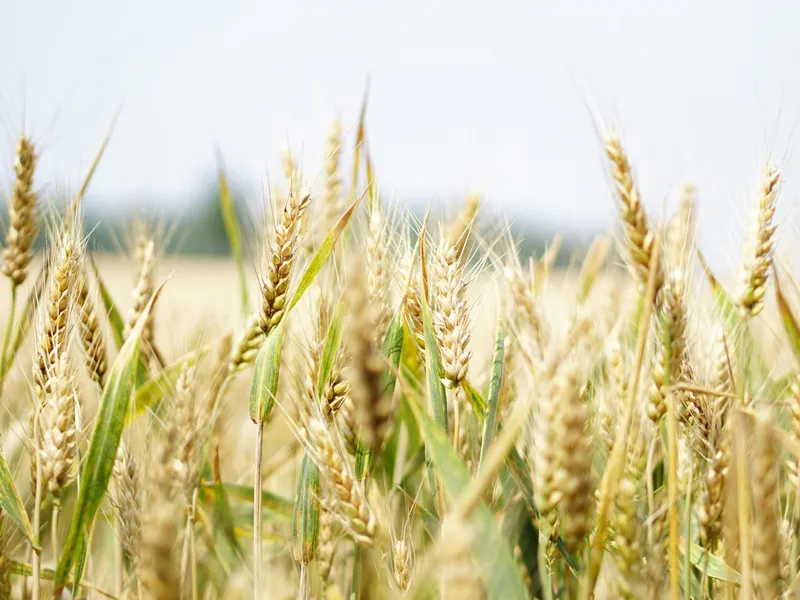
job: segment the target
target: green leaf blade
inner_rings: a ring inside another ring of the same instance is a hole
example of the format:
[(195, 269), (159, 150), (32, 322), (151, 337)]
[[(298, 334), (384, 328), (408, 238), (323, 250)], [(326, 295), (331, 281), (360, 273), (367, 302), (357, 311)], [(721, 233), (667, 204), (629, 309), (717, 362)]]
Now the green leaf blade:
[(262, 423), (266, 422), (272, 411), (277, 393), (281, 359), (281, 353), (283, 334), (284, 320), (268, 334), (261, 347), (256, 358), (251, 385), (249, 412), (251, 420), (255, 423)]
[(483, 429), (479, 468), (483, 463), (496, 431), (496, 425), (499, 409), (499, 398), (504, 372), (504, 334), (502, 322), (498, 321), (495, 339), (495, 345), (490, 382), (487, 411)]
[(35, 543), (35, 536), (30, 522), (8, 466), (1, 453), (0, 455), (0, 506), (6, 513), (13, 522), (17, 524), (26, 537), (31, 543)]
[(139, 361), (139, 345), (147, 318), (163, 287), (163, 283), (154, 293), (111, 367), (98, 410), (92, 434), (81, 472), (81, 486), (74, 510), (62, 557), (56, 569), (55, 590), (60, 593), (64, 586), (71, 570), (80, 556), (94, 518), (104, 498), (111, 476), (127, 414)]
[(444, 432), (448, 432), (447, 400), (445, 388), (441, 378), (442, 366), (438, 345), (433, 328), (428, 302), (423, 295), (422, 308), (423, 323), (426, 351), (426, 375), (432, 413), (436, 423)]
[(235, 261), (239, 279), (242, 310), (244, 316), (249, 315), (249, 302), (241, 239), (241, 229), (234, 202), (227, 180), (222, 163), (221, 153), (218, 152), (218, 174), (220, 207), (225, 227), (227, 238)]
[(788, 301), (782, 291), (780, 284), (779, 278), (776, 271), (775, 276), (775, 292), (780, 316), (790, 343), (791, 348), (797, 360), (800, 361), (800, 326)]
[(351, 205), (340, 218), (323, 240), (310, 261), (301, 277), (300, 281), (288, 306), (287, 312), (297, 305), (304, 294), (309, 288), (333, 251), (338, 240), (356, 209), (366, 193), (365, 190)]
[(309, 456), (305, 455), (302, 462), (300, 476), (298, 480), (296, 500), (294, 505), (292, 531), (292, 548), (295, 560), (306, 565), (314, 557), (317, 547), (320, 525), (319, 501), (320, 495), (320, 471)]

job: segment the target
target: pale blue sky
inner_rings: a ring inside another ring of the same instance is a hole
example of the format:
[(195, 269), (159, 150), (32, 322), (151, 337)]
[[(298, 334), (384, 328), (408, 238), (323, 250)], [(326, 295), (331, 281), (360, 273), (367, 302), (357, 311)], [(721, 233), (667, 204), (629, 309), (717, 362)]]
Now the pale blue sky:
[(797, 189), (796, 122), (800, 109), (800, 3), (717, 0), (660, 3), (636, 1), (452, 2), (407, 0), (403, 2), (311, 2), (200, 1), (0, 0), (0, 117), (0, 155), (9, 164), (13, 140), (23, 122), (45, 144), (39, 180), (73, 189), (93, 154), (118, 103), (124, 103), (119, 124), (93, 186), (94, 197), (127, 202), (155, 198), (186, 203), (213, 169), (215, 143), (220, 145), (235, 179), (257, 191), (267, 173), (278, 176), (280, 148), (289, 141), (315, 169), (321, 160), (323, 139), (333, 115), (340, 112), (346, 127), (353, 125), (367, 75), (372, 76), (368, 132), (383, 190), (403, 198), (452, 200), (471, 188), (482, 188), (490, 205), (551, 223), (605, 228), (613, 216), (598, 131), (608, 124), (619, 126), (641, 180), (645, 202), (656, 215), (687, 177), (698, 185), (704, 244), (732, 243), (745, 218), (768, 151), (784, 167), (783, 219), (793, 211)]

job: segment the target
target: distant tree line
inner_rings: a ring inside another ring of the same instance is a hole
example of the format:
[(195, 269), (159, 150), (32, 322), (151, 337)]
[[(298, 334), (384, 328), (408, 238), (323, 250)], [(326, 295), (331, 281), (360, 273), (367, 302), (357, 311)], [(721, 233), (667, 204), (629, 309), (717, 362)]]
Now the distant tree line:
[[(165, 253), (207, 256), (224, 256), (230, 254), (230, 247), (220, 208), (218, 188), (210, 185), (189, 207), (178, 210), (170, 209), (161, 210), (141, 209), (121, 211), (88, 209), (84, 217), (85, 232), (90, 232), (88, 244), (91, 251), (115, 253), (128, 250), (135, 221), (139, 219), (159, 226), (164, 233)], [(522, 257), (540, 256), (556, 232), (519, 219), (510, 226), (513, 239), (519, 244)], [(574, 235), (563, 238), (557, 264), (564, 265), (585, 249), (587, 237)], [(235, 204), (245, 232), (253, 242), (252, 211), (247, 207), (241, 196), (237, 194)], [(3, 239), (7, 230), (8, 216), (5, 210), (0, 218), (3, 226)], [(37, 249), (42, 247), (45, 237), (41, 230), (36, 243)], [(424, 205), (419, 203), (419, 218), (424, 211)], [(252, 250), (252, 244), (245, 243), (245, 251)]]

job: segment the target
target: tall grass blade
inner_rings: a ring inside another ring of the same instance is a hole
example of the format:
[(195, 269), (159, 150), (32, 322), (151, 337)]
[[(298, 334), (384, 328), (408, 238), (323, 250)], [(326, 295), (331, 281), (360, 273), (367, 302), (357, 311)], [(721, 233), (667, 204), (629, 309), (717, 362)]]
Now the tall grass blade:
[(246, 277), (243, 258), (241, 229), (234, 202), (227, 180), (224, 169), (221, 153), (218, 149), (217, 154), (220, 206), (228, 240), (235, 262), (239, 279), (242, 314), (246, 317), (249, 313), (249, 302)]
[(135, 397), (135, 413), (139, 414), (147, 409), (151, 409), (155, 406), (173, 389), (182, 369), (183, 365), (192, 366), (209, 350), (209, 346), (205, 346), (184, 355), (172, 364), (166, 367), (158, 374), (137, 387)]
[(316, 278), (332, 252), (339, 238), (346, 227), (351, 217), (366, 193), (366, 190), (357, 198), (345, 212), (324, 239), (307, 266), (301, 278), (287, 309), (287, 312), (297, 305), (297, 304)]
[(465, 393), (466, 397), (477, 417), (482, 420), (486, 418), (487, 408), (486, 402), (481, 395), (468, 380), (462, 380), (462, 388)]
[(91, 181), (98, 166), (106, 150), (117, 121), (119, 114), (118, 110), (112, 118), (111, 123), (98, 151), (95, 156), (88, 172), (87, 173), (77, 194), (71, 203), (68, 214), (68, 219), (72, 219), (79, 213), (81, 204)]
[(775, 291), (777, 303), (782, 322), (791, 346), (797, 360), (800, 360), (800, 327), (789, 303), (783, 293), (780, 284), (777, 269), (774, 268), (775, 274), (774, 280), (775, 282)]
[(355, 191), (358, 185), (358, 177), (360, 166), (362, 148), (365, 138), (365, 122), (369, 96), (369, 82), (367, 82), (362, 100), (358, 123), (354, 150), (353, 155), (352, 181), (351, 188), (352, 197), (355, 198)]
[[(720, 310), (730, 339), (734, 341), (734, 345), (742, 351), (740, 357), (743, 364), (744, 374), (747, 381), (754, 379), (759, 383), (769, 381), (769, 370), (764, 361), (762, 352), (746, 323), (741, 317), (735, 302), (728, 294), (708, 266), (701, 252), (698, 249), (698, 256), (715, 299), (717, 305)], [(737, 389), (742, 390), (742, 386), (737, 384)]]
[(484, 422), (483, 429), (479, 467), (483, 463), (495, 433), (499, 408), (499, 397), (504, 371), (504, 334), (502, 321), (498, 320), (495, 338), (495, 346), (493, 359), (488, 399), (488, 405)]
[(263, 423), (267, 421), (273, 409), (278, 387), (284, 324), (284, 319), (276, 328), (271, 331), (259, 350), (255, 361), (250, 393), (249, 414), (254, 423)]
[(0, 452), (0, 506), (13, 522), (17, 524), (26, 537), (31, 543), (35, 543), (35, 538), (34, 533), (23, 503), (20, 497), (7, 464)]
[(398, 370), (402, 352), (404, 337), (404, 321), (402, 310), (397, 310), (390, 323), (382, 345), (382, 353), (387, 362), (387, 368), (384, 370), (382, 378), (382, 391), (385, 396), (391, 396), (394, 392)]
[[(700, 571), (705, 573), (708, 577), (737, 585), (741, 585), (741, 577), (738, 571), (726, 564), (722, 558), (709, 552), (694, 542), (690, 543), (689, 559), (692, 565)], [(686, 541), (684, 537), (679, 540), (679, 547), (682, 554), (686, 554)]]
[(340, 349), (343, 332), (343, 314), (340, 306), (333, 316), (332, 320), (328, 328), (321, 356), (316, 386), (317, 397), (321, 397), (324, 392), (327, 383), (337, 355)]
[(17, 324), (17, 330), (8, 353), (8, 355), (2, 363), (2, 367), (3, 371), (0, 375), (0, 380), (5, 378), (28, 332), (35, 321), (33, 317), (34, 312), (40, 303), (41, 297), (47, 281), (47, 277), (49, 270), (49, 262), (46, 261), (38, 275), (34, 285), (29, 294), (27, 302), (20, 318)]
[(320, 524), (319, 504), (320, 492), (320, 471), (308, 455), (304, 455), (302, 462), (300, 476), (298, 480), (296, 500), (294, 505), (292, 531), (293, 551), (295, 559), (302, 564), (306, 564), (313, 558), (317, 548)]

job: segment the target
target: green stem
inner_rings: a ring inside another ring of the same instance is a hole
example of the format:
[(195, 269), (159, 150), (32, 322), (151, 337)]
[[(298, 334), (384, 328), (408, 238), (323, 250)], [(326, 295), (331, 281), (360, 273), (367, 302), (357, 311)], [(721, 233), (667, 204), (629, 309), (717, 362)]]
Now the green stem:
[(349, 598), (356, 600), (360, 599), (361, 581), (361, 574), (362, 562), (361, 549), (359, 545), (355, 542), (354, 547), (351, 585)]
[(7, 355), (14, 323), (16, 310), (17, 292), (17, 286), (12, 283), (11, 290), (11, 304), (9, 320), (7, 324), (3, 343), (2, 354), (0, 354), (0, 391), (2, 391), (2, 382), (4, 381), (6, 373), (10, 365), (7, 364)]
[(114, 592), (119, 598), (122, 594), (123, 589), (124, 565), (123, 549), (121, 542), (122, 535), (120, 519), (115, 515), (114, 520), (115, 542), (114, 576)]
[(261, 420), (257, 426), (257, 435), (254, 464), (254, 522), (253, 556), (254, 590), (253, 600), (258, 600), (260, 596), (261, 578), (262, 540), (262, 476), (261, 472), (262, 468), (262, 452), (264, 424)]
[(55, 496), (53, 502), (51, 521), (51, 540), (53, 556), (53, 563), (58, 566), (59, 558), (58, 529), (58, 521), (60, 510), (60, 497)]
[(32, 564), (32, 596), (35, 600), (40, 598), (40, 579), (41, 559), (40, 538), (42, 491), (42, 469), (39, 446), (39, 414), (37, 405), (34, 420), (33, 434), (34, 448), (36, 459), (36, 478), (34, 508), (33, 520), (35, 547), (33, 547)]
[(195, 523), (198, 495), (198, 489), (195, 488), (192, 499), (191, 511), (189, 517), (190, 527), (189, 531), (190, 539), (191, 567), (191, 582), (192, 600), (199, 600), (197, 560), (195, 528)]

